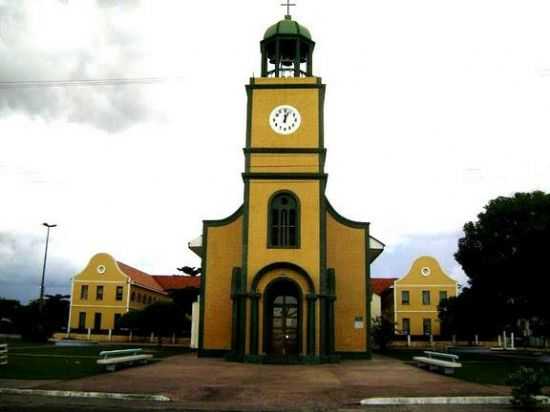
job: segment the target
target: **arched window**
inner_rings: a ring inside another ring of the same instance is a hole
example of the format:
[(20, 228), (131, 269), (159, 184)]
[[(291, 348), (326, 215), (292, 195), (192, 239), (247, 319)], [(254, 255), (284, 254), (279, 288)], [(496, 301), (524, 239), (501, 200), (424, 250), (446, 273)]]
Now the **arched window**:
[(278, 248), (294, 248), (299, 247), (299, 225), (300, 219), (298, 202), (295, 196), (287, 192), (283, 192), (274, 196), (271, 201), (269, 207), (269, 247)]

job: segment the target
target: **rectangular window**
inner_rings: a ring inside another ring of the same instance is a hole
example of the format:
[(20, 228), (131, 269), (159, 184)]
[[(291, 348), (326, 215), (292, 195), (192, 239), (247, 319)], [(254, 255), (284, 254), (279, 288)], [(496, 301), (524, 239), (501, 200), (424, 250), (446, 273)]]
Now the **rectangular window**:
[(408, 318), (403, 318), (402, 321), (402, 333), (406, 335), (409, 335), (410, 333), (410, 319)]
[(405, 290), (401, 292), (401, 300), (403, 305), (408, 305), (410, 302), (410, 296), (409, 291), (405, 291)]
[(425, 305), (430, 305), (430, 291), (422, 291), (422, 304)]
[(132, 291), (131, 296), (131, 301), (134, 302), (135, 300), (136, 295), (135, 291)]
[(95, 313), (94, 320), (94, 330), (100, 330), (101, 328), (101, 320), (102, 316), (101, 313)]
[(121, 286), (117, 286), (116, 289), (116, 299), (117, 301), (121, 301), (123, 298), (123, 287)]
[(114, 328), (115, 330), (119, 330), (120, 328), (120, 324), (121, 314), (117, 313), (118, 314), (114, 314)]
[(439, 300), (440, 304), (443, 300), (446, 300), (448, 296), (447, 295), (447, 291), (440, 291), (439, 294)]
[(423, 334), (426, 335), (430, 335), (432, 334), (431, 319), (427, 318), (429, 319), (423, 319)]
[(88, 285), (82, 285), (81, 288), (80, 299), (83, 300), (87, 300), (88, 298)]
[(79, 319), (78, 328), (81, 329), (85, 329), (86, 327), (86, 313), (84, 312), (80, 312), (79, 315)]
[(100, 300), (99, 301), (103, 300), (103, 295), (104, 287), (102, 285), (98, 285), (96, 288), (96, 300)]

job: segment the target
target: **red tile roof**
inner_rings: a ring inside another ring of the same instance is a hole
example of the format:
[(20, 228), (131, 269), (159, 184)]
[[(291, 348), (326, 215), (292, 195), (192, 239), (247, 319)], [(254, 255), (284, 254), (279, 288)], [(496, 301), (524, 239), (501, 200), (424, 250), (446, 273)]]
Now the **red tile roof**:
[(139, 285), (153, 290), (163, 294), (167, 294), (165, 290), (158, 284), (154, 277), (148, 274), (121, 262), (117, 261), (119, 268), (134, 282)]
[(383, 292), (392, 286), (393, 286), (394, 281), (398, 279), (396, 278), (371, 278), (370, 281), (371, 286), (373, 293), (374, 293), (380, 296)]
[(165, 290), (172, 290), (190, 288), (200, 288), (201, 279), (199, 276), (195, 277), (189, 276), (174, 275), (162, 276), (154, 275), (153, 277), (158, 284)]

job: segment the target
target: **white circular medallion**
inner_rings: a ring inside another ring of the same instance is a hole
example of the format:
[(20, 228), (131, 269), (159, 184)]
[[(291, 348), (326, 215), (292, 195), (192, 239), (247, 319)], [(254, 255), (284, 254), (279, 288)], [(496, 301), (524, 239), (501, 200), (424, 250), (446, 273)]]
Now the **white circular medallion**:
[(269, 122), (271, 127), (276, 133), (284, 135), (288, 135), (293, 133), (297, 131), (301, 124), (301, 115), (297, 109), (289, 105), (282, 105), (274, 108), (269, 117)]
[(431, 273), (431, 269), (428, 267), (423, 267), (421, 270), (421, 274), (424, 276), (429, 276)]
[(105, 273), (106, 269), (104, 265), (98, 265), (96, 269), (98, 273), (103, 274)]

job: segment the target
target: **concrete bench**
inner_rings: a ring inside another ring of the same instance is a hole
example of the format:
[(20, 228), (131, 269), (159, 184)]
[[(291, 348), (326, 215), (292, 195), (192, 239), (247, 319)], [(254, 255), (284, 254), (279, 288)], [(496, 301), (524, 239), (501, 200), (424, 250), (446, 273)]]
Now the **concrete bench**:
[(462, 367), (462, 364), (458, 362), (460, 356), (456, 355), (436, 352), (428, 351), (423, 352), (427, 356), (418, 356), (412, 357), (419, 367), (428, 366), (428, 370), (442, 370), (446, 374), (454, 374), (456, 369)]
[(137, 362), (145, 364), (150, 359), (152, 359), (153, 355), (143, 353), (143, 349), (129, 349), (106, 351), (102, 351), (99, 355), (102, 359), (97, 360), (97, 364), (105, 366), (107, 371), (113, 371), (116, 369), (116, 365), (131, 365)]
[(8, 345), (6, 344), (0, 344), (0, 366), (9, 364), (8, 363)]

